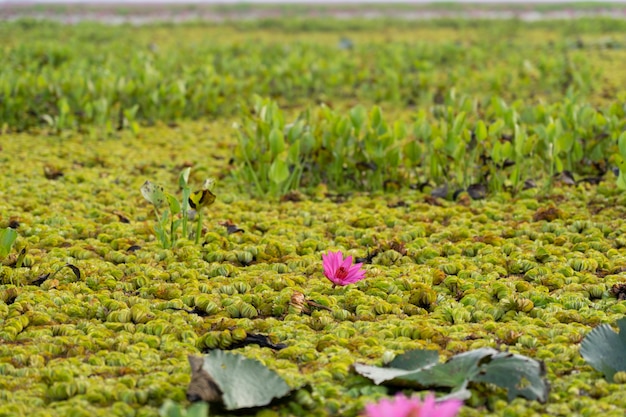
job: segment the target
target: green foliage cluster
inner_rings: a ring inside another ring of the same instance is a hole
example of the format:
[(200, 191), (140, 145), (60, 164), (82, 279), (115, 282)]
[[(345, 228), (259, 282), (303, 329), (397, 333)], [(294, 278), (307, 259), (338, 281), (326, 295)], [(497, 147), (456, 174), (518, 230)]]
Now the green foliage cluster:
[[(322, 100), (356, 100), (366, 103), (388, 103), (401, 106), (424, 106), (437, 102), (451, 90), (462, 91), (479, 99), (496, 95), (510, 101), (514, 98), (533, 101), (537, 96), (555, 101), (571, 90), (586, 94), (595, 91), (599, 67), (588, 59), (588, 51), (582, 50), (566, 38), (556, 42), (532, 41), (518, 34), (520, 25), (492, 21), (487, 28), (477, 29), (481, 35), (469, 40), (463, 36), (466, 29), (456, 27), (451, 37), (445, 25), (438, 29), (444, 37), (434, 42), (420, 39), (420, 34), (405, 26), (399, 39), (382, 45), (380, 39), (363, 38), (363, 29), (355, 28), (354, 41), (339, 44), (337, 37), (311, 37), (288, 43), (280, 40), (284, 30), (275, 21), (268, 27), (275, 32), (267, 41), (250, 40), (246, 35), (264, 25), (261, 21), (246, 27), (244, 23), (223, 24), (215, 28), (189, 24), (172, 30), (173, 40), (167, 40), (153, 28), (109, 27), (92, 24), (63, 27), (50, 23), (37, 24), (20, 21), (0, 24), (5, 46), (0, 51), (0, 124), (18, 131), (46, 125), (58, 131), (99, 126), (108, 130), (131, 128), (136, 132), (142, 123), (169, 122), (188, 118), (213, 117), (234, 114), (239, 102), (249, 103), (254, 94), (276, 98), (283, 104)], [(299, 22), (294, 29), (305, 30), (310, 22)]]
[[(34, 13), (53, 15), (71, 12), (87, 13), (109, 13), (115, 15), (129, 16), (156, 15), (162, 13), (169, 17), (176, 17), (178, 12), (198, 12), (201, 17), (203, 12), (213, 13), (222, 18), (240, 17), (242, 13), (248, 12), (252, 13), (264, 11), (284, 17), (310, 17), (312, 13), (327, 15), (331, 17), (340, 12), (352, 12), (354, 16), (359, 17), (366, 13), (379, 12), (382, 16), (386, 16), (385, 12), (389, 12), (391, 16), (395, 16), (399, 13), (420, 11), (461, 12), (470, 13), (478, 11), (515, 11), (538, 12), (543, 13), (553, 11), (569, 12), (574, 11), (585, 11), (598, 12), (615, 10), (617, 13), (623, 9), (622, 5), (614, 2), (594, 1), (580, 1), (573, 3), (486, 3), (469, 2), (465, 3), (447, 2), (400, 3), (396, 2), (386, 3), (374, 3), (365, 8), (358, 4), (342, 3), (338, 5), (325, 3), (318, 4), (296, 3), (265, 3), (253, 4), (245, 2), (230, 3), (179, 4), (175, 3), (145, 6), (141, 5), (78, 4), (70, 8), (65, 4), (54, 4), (10, 5), (17, 16), (29, 16)], [(451, 16), (463, 17), (463, 14)]]
[(324, 105), (307, 109), (298, 115), (293, 123), (285, 123), (286, 116), (274, 101), (257, 98), (253, 107), (244, 114), (238, 130), (239, 144), (234, 157), (239, 169), (234, 175), (240, 184), (249, 185), (248, 190), (260, 195), (280, 196), (291, 190), (327, 184), (330, 189), (341, 192), (393, 190), (409, 186), (450, 185), (450, 192), (482, 183), (495, 193), (507, 189), (516, 193), (529, 184), (543, 182), (546, 189), (550, 188), (556, 174), (566, 171), (580, 177), (593, 177), (596, 182), (613, 166), (621, 165), (626, 158), (625, 107), (617, 102), (605, 109), (598, 109), (571, 96), (556, 104), (529, 106), (518, 101), (508, 105), (496, 96), (485, 104), (468, 96), (451, 93), (445, 97), (442, 104), (418, 112), (412, 122), (388, 122), (377, 105), (368, 111), (361, 105), (344, 112), (336, 111)]
[(257, 99), (254, 107), (243, 120), (239, 133), (239, 144), (235, 156), (236, 160), (242, 167), (234, 174), (239, 183), (254, 185), (253, 191), (259, 194), (280, 195), (303, 186), (314, 186), (325, 183), (334, 189), (342, 188), (364, 190), (381, 190), (386, 181), (400, 182), (401, 146), (406, 133), (405, 124), (399, 121), (390, 127), (383, 118), (381, 109), (376, 106), (369, 113), (361, 106), (353, 108), (346, 117), (325, 106), (303, 112), (294, 123), (286, 125), (284, 116), (275, 102)]

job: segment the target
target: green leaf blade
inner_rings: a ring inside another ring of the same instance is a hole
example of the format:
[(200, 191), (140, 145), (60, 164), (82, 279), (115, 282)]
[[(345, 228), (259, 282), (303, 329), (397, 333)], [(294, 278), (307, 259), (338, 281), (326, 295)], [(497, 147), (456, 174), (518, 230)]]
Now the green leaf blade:
[(625, 160), (626, 158), (626, 132), (623, 132), (619, 137), (618, 142), (618, 146), (620, 154)]
[(165, 194), (172, 215), (176, 215), (176, 214), (180, 213), (181, 209), (180, 203), (178, 201), (175, 196), (172, 195), (168, 193)]
[(479, 372), (479, 366), (482, 360), (497, 351), (488, 348), (484, 348), (463, 353), (453, 357), (445, 363), (423, 369), (418, 373), (407, 375), (402, 378), (408, 381), (415, 381), (425, 387), (445, 387), (455, 389), (461, 389), (467, 385)]
[(287, 180), (289, 176), (289, 170), (286, 162), (281, 159), (276, 159), (271, 165), (269, 169), (268, 176), (271, 181), (276, 184), (280, 184)]
[(487, 139), (488, 135), (487, 133), (487, 129), (485, 123), (481, 120), (479, 120), (476, 125), (475, 131), (476, 139), (477, 141), (481, 142)]
[(5, 229), (0, 231), (0, 259), (4, 259), (9, 254), (14, 243), (17, 238), (17, 233), (14, 229), (10, 228)]
[(191, 169), (192, 168), (188, 167), (183, 169), (179, 175), (178, 183), (181, 188), (187, 187)]

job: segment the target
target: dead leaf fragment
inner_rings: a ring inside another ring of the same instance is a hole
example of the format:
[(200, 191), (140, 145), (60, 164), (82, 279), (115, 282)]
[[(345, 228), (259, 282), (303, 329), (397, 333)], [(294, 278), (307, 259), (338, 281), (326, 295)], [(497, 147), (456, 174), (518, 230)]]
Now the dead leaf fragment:
[(226, 227), (227, 231), (228, 234), (241, 233), (245, 233), (245, 230), (241, 229), (230, 220), (227, 220), (227, 221), (220, 223), (220, 225)]
[(563, 212), (555, 206), (549, 206), (547, 207), (541, 207), (537, 209), (533, 216), (533, 220), (534, 222), (545, 220), (549, 222), (563, 217)]
[(614, 284), (611, 289), (611, 293), (616, 296), (616, 298), (620, 301), (626, 300), (626, 284)]
[(59, 169), (51, 165), (47, 164), (43, 167), (45, 177), (50, 180), (55, 180), (64, 175), (64, 173)]
[(191, 367), (192, 375), (191, 380), (186, 393), (187, 399), (192, 402), (202, 401), (211, 402), (221, 401), (222, 395), (221, 391), (210, 375), (203, 369), (204, 358), (190, 355), (187, 357)]

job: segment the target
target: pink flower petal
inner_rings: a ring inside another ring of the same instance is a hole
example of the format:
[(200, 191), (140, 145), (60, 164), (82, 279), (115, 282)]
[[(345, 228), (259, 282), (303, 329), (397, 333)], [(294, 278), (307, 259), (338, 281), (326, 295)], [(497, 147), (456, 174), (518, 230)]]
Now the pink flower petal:
[(341, 281), (344, 282), (344, 285), (354, 283), (360, 280), (364, 277), (365, 273), (365, 271), (358, 271), (353, 273), (349, 273), (347, 277)]
[(343, 261), (340, 267), (344, 267), (347, 270), (349, 270), (352, 264), (352, 256), (347, 256)]
[(329, 255), (329, 266), (332, 272), (334, 273), (339, 266), (342, 257), (340, 252), (329, 252), (328, 257)]
[(459, 411), (462, 405), (462, 401), (456, 400), (449, 400), (437, 403), (433, 394), (429, 393), (425, 398), (423, 402), (418, 398), (408, 398), (402, 394), (398, 394), (394, 399), (383, 399), (375, 404), (368, 404), (365, 408), (366, 417), (411, 417), (415, 416), (424, 417), (455, 417)]
[(331, 265), (332, 262), (330, 254), (326, 255), (322, 255), (323, 263), (324, 275), (330, 280), (333, 275), (333, 273)]
[(340, 262), (342, 258), (341, 252), (329, 252), (327, 255), (323, 256), (323, 261), (324, 273), (327, 278), (332, 280), (334, 278)]
[(332, 264), (334, 273), (336, 273), (337, 269), (339, 269), (340, 266), (343, 259), (343, 255), (341, 251), (337, 251), (334, 255), (332, 261), (333, 259), (333, 263)]
[(363, 263), (359, 263), (352, 265), (349, 270), (350, 272), (353, 271), (364, 271), (364, 270), (360, 268), (362, 268)]
[(382, 399), (379, 403), (367, 405), (365, 409), (367, 417), (409, 417), (410, 412), (420, 408), (420, 400), (417, 398), (411, 399), (401, 394), (399, 394), (392, 399)]

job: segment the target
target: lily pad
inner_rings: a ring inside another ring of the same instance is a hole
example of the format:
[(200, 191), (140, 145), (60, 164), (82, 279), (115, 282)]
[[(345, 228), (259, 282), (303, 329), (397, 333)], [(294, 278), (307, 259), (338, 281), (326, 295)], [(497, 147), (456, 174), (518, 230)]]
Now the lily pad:
[(472, 380), (483, 382), (491, 383), (507, 389), (509, 402), (516, 397), (523, 397), (530, 400), (546, 401), (549, 388), (545, 379), (545, 367), (544, 363), (521, 355), (513, 354), (506, 352), (499, 352), (490, 357), (490, 361), (481, 367), (481, 372)]
[(615, 373), (622, 371), (626, 371), (626, 357), (624, 354), (626, 351), (626, 318), (622, 318), (616, 322), (620, 333), (616, 333), (609, 325), (605, 324), (600, 325), (595, 328), (583, 339), (580, 349), (580, 353), (587, 363), (588, 363), (595, 369), (603, 373), (607, 380), (612, 381)]
[[(217, 350), (213, 350), (202, 358), (203, 362), (199, 373), (193, 368), (198, 358), (189, 358), (194, 372), (190, 386), (190, 391), (193, 385), (202, 375), (218, 388), (221, 394), (220, 398), (227, 410), (233, 410), (264, 406), (268, 404), (275, 398), (281, 398), (288, 394), (291, 390), (283, 378), (257, 360), (247, 358), (241, 355)], [(199, 395), (199, 398), (205, 399), (205, 396)], [(212, 396), (217, 391), (213, 389)]]
[(388, 364), (389, 367), (410, 370), (425, 367), (431, 365), (435, 365), (439, 363), (439, 354), (437, 350), (418, 350), (413, 350), (397, 356)]
[(430, 351), (411, 351), (397, 357), (390, 363), (390, 367), (378, 367), (361, 364), (354, 364), (356, 372), (374, 381), (374, 383), (422, 389), (437, 388), (450, 388), (453, 396), (460, 398), (466, 398), (468, 394), (467, 387), (470, 382), (481, 382), (492, 383), (508, 390), (509, 401), (518, 396), (533, 400), (545, 402), (547, 398), (549, 387), (545, 379), (545, 369), (542, 363), (526, 357), (498, 351), (490, 348), (483, 348), (456, 355), (445, 363), (437, 363), (435, 355)]

